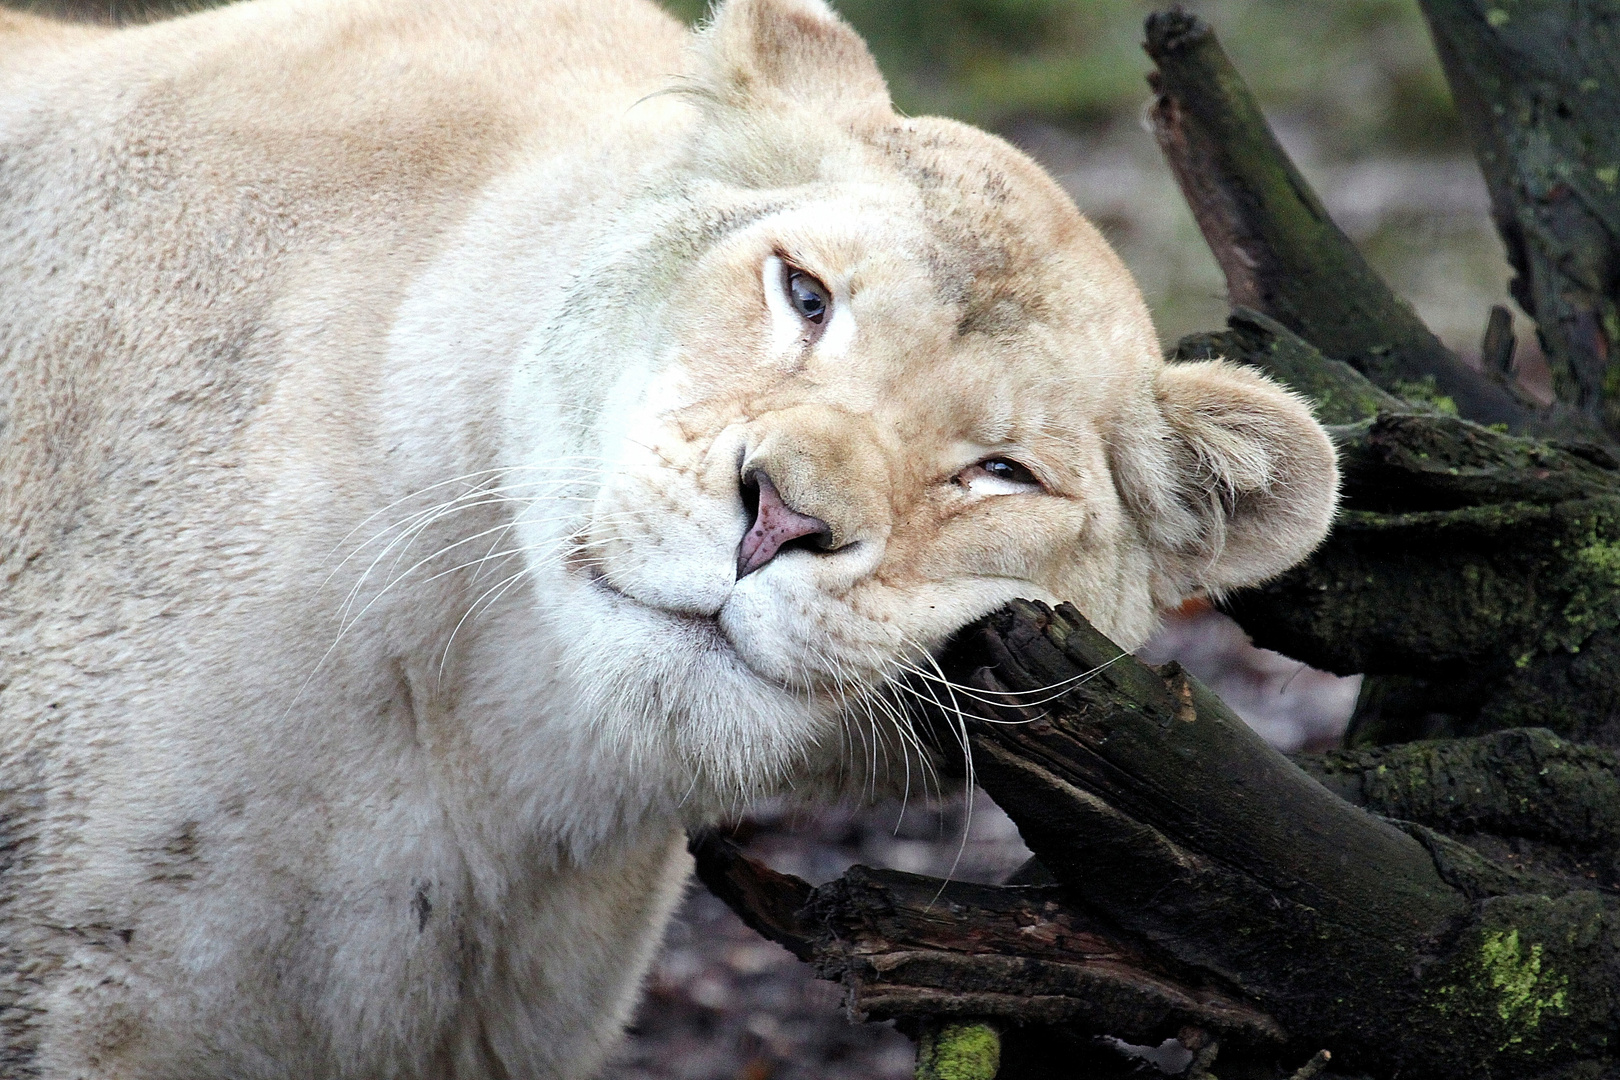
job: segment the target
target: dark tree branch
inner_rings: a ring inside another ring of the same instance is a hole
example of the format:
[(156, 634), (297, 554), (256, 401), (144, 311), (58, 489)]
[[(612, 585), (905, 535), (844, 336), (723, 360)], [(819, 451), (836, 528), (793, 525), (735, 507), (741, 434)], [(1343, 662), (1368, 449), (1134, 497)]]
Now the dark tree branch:
[(1555, 445), (1497, 433), (1453, 417), (1385, 415), (1371, 422), (1335, 430), (1345, 477), (1344, 502), (1333, 532), (1309, 561), (1266, 585), (1234, 595), (1222, 604), (1260, 644), (1333, 671), (1393, 677), (1369, 679), (1358, 723), (1362, 741), (1474, 733), (1508, 726), (1544, 726), (1581, 741), (1620, 745), (1620, 468), (1606, 450), (1590, 445)]
[(1337, 795), (1382, 815), (1423, 825), (1465, 842), (1483, 854), (1538, 882), (1543, 891), (1558, 892), (1595, 885), (1620, 890), (1620, 762), (1613, 750), (1571, 743), (1540, 729), (1501, 731), (1477, 738), (1447, 740), (1358, 751), (1341, 751), (1298, 759), (1301, 766)]
[[(760, 927), (847, 985), (856, 1011), (905, 1019), (975, 1018), (1063, 1033), (1073, 1041), (1108, 1033), (1143, 1043), (1185, 1029), (1228, 1069), (1281, 1080), (1312, 1060), (1379, 1076), (1522, 1078), (1606, 1074), (1617, 1066), (1609, 1042), (1620, 1013), (1620, 902), (1579, 871), (1617, 832), (1611, 817), (1581, 815), (1605, 803), (1617, 782), (1612, 754), (1573, 749), (1541, 732), (1454, 745), (1441, 760), (1412, 748), (1375, 755), (1336, 755), (1309, 764), (1325, 781), (1356, 800), (1427, 820), (1395, 823), (1352, 806), (1264, 744), (1214, 696), (1171, 664), (1157, 672), (1122, 652), (1073, 611), (1017, 602), (966, 632), (942, 659), (969, 711), (932, 719), (967, 731), (980, 778), (1060, 884), (1016, 887), (954, 884), (860, 868), (817, 890), (752, 864), (713, 836), (694, 843), (702, 877)], [(1547, 858), (1497, 860), (1488, 849), (1516, 829), (1533, 831)], [(1472, 784), (1502, 762), (1495, 786), (1459, 802), (1417, 791), (1425, 782)], [(1068, 691), (1036, 712), (1015, 704), (1057, 686)]]
[(1343, 361), (1323, 356), (1318, 349), (1278, 322), (1258, 312), (1240, 306), (1232, 311), (1225, 331), (1191, 335), (1181, 340), (1169, 359), (1176, 361), (1225, 359), (1246, 363), (1259, 369), (1313, 402), (1320, 422), (1343, 425), (1371, 418), (1382, 412), (1410, 413), (1414, 406), (1384, 391)]
[(819, 975), (843, 983), (852, 1015), (874, 1019), (930, 1017), (994, 1018), (1008, 1024), (1065, 1024), (1153, 1045), (1191, 1024), (1246, 1044), (1271, 1044), (1283, 1038), (1277, 1024), (1256, 1007), (1181, 970), (1185, 983), (1104, 920), (1070, 903), (1056, 887), (983, 886), (860, 867), (819, 889), (748, 859), (720, 835), (708, 832), (691, 840), (700, 879), (758, 931), (815, 965)]
[[(1303, 1059), (1325, 1046), (1345, 1067), (1436, 1076), (1530, 1076), (1578, 1059), (1607, 1067), (1620, 969), (1609, 949), (1620, 941), (1615, 897), (1587, 888), (1549, 894), (1455, 841), (1416, 824), (1403, 831), (1343, 803), (1267, 746), (1213, 695), (1171, 665), (1156, 673), (1120, 651), (1071, 609), (1015, 603), (966, 636), (946, 667), (991, 700), (1091, 674), (1041, 717), (1003, 706), (990, 710), (1003, 722), (972, 727), (979, 777), (1070, 895), (1182, 963), (1228, 980), (1283, 1023)], [(1510, 968), (1524, 993), (1503, 997)]]
[(1516, 340), (1514, 335), (1512, 313), (1505, 307), (1498, 304), (1491, 307), (1486, 329), (1481, 343), (1481, 362), (1484, 369), (1506, 379), (1513, 378), (1517, 370), (1515, 364)]
[(1347, 362), (1384, 389), (1408, 397), (1428, 386), (1429, 392), (1453, 403), (1459, 414), (1482, 423), (1502, 423), (1517, 431), (1569, 429), (1569, 419), (1544, 417), (1536, 405), (1505, 380), (1484, 377), (1454, 356), (1380, 278), (1329, 216), (1276, 140), (1252, 96), (1208, 26), (1194, 16), (1175, 10), (1149, 17), (1145, 47), (1159, 69), (1149, 79), (1159, 97), (1152, 113), (1157, 138), (1215, 257), (1225, 273), (1231, 303), (1268, 314), (1331, 357)]
[(1438, 52), (1491, 193), (1494, 217), (1517, 275), (1513, 295), (1537, 321), (1541, 342), (1553, 369), (1555, 392), (1612, 435), (1620, 431), (1620, 387), (1613, 374), (1620, 337), (1620, 6), (1601, 0), (1421, 0)]

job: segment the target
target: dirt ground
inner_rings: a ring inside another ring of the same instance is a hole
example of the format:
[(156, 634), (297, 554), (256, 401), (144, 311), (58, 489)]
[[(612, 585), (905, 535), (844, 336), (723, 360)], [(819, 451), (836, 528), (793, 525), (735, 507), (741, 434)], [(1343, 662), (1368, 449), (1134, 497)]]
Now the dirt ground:
[[(626, 1044), (608, 1076), (616, 1080), (813, 1080), (901, 1080), (912, 1075), (914, 1054), (912, 1042), (887, 1024), (851, 1024), (845, 1016), (839, 987), (816, 979), (808, 966), (751, 931), (719, 901), (695, 882), (649, 978), (647, 993)], [(818, 883), (835, 878), (855, 862), (974, 881), (1000, 881), (1028, 857), (1014, 824), (980, 792), (975, 798), (970, 826), (962, 798), (939, 810), (889, 803), (860, 811), (849, 809), (809, 816), (765, 813), (750, 819), (748, 851), (779, 869)]]

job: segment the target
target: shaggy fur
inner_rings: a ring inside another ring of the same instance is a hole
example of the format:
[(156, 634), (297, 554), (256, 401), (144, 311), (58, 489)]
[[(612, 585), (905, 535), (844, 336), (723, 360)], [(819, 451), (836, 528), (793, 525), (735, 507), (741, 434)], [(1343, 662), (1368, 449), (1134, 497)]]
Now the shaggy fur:
[[(611, 1049), (688, 868), (680, 833), (767, 794), (923, 779), (896, 703), (950, 632), (1015, 596), (1073, 600), (1121, 643), (1136, 645), (1184, 595), (1260, 581), (1304, 556), (1326, 531), (1337, 486), (1332, 449), (1304, 405), (1253, 373), (1221, 363), (1165, 367), (1143, 303), (1121, 264), (1046, 175), (1005, 143), (952, 121), (897, 118), (862, 42), (817, 0), (733, 0), (695, 37), (643, 0), (260, 0), (116, 32), (0, 13), (0, 1073), (9, 1077), (586, 1077)], [(826, 522), (825, 550), (795, 546), (738, 581), (748, 475), (764, 470), (788, 506)], [(824, 281), (833, 302), (823, 325), (804, 321), (783, 290), (793, 267)], [(992, 458), (1028, 467), (1011, 479), (979, 465)]]

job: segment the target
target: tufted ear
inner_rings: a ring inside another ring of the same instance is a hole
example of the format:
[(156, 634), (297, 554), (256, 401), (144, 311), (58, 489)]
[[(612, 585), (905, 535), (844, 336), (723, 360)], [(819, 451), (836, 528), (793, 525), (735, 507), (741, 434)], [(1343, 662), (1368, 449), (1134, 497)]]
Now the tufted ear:
[(1129, 435), (1115, 461), (1121, 492), (1142, 525), (1153, 555), (1155, 601), (1168, 609), (1199, 590), (1215, 593), (1261, 582), (1303, 559), (1325, 537), (1335, 512), (1339, 480), (1334, 448), (1306, 403), (1253, 370), (1222, 361), (1165, 364), (1154, 381), (1157, 421)]
[(832, 113), (871, 108), (890, 109), (887, 86), (862, 38), (821, 0), (725, 0), (700, 36), (701, 76), (711, 94), (725, 104), (743, 107), (762, 104), (818, 105)]

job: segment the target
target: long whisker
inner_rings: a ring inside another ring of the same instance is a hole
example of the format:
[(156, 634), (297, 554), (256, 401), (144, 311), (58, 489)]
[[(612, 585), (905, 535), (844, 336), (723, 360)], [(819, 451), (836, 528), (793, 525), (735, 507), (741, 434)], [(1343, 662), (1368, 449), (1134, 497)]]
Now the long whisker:
[(473, 603), (458, 621), (445, 643), (435, 681), (442, 686), (444, 672), (450, 656), (455, 638), (464, 624), (473, 617), (480, 604), (494, 594), (487, 607), (493, 607), (506, 592), (531, 571), (532, 567), (525, 565), (524, 567), (481, 594)]
[[(1024, 691), (997, 691), (969, 687), (905, 661), (899, 661), (908, 672), (926, 680), (949, 685), (962, 697), (991, 706), (1028, 708), (1045, 704), (1062, 698), (1076, 686), (1089, 680), (1128, 654), (1123, 652), (1114, 658), (1089, 670), (1068, 678)], [(1035, 701), (1018, 700), (1027, 695), (1049, 694)], [(1023, 721), (1007, 721), (981, 717), (991, 722), (1015, 723)], [(908, 641), (913, 647), (926, 654), (920, 646)]]
[[(358, 532), (378, 517), (399, 506), (428, 493), (453, 484), (470, 482), (478, 478), (493, 477), (520, 471), (560, 471), (581, 470), (595, 467), (575, 466), (559, 462), (541, 465), (509, 466), (479, 470), (442, 480), (402, 496), (374, 512), (353, 527), (333, 548), (328, 557), (338, 552)], [(350, 557), (393, 529), (396, 524), (351, 552)], [(609, 461), (605, 458), (575, 456), (564, 461)], [(482, 485), (471, 485), (473, 491), (483, 490)]]

